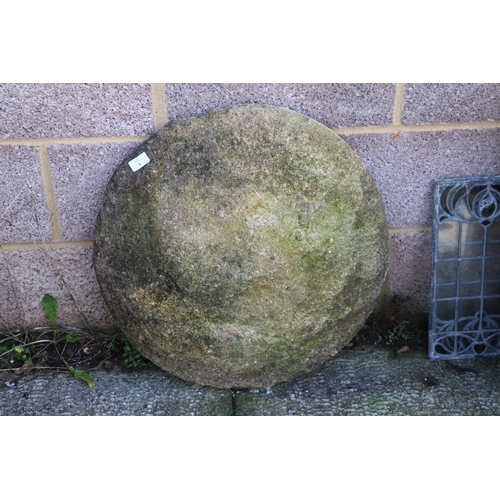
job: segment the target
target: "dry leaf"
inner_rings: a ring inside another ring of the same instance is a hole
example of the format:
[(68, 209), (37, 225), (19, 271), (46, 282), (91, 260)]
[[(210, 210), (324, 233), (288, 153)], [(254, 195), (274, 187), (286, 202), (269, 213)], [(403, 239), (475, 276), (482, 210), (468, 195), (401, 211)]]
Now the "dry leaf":
[(409, 352), (410, 350), (409, 346), (405, 345), (404, 345), (396, 351), (396, 354), (400, 354), (402, 353)]
[(35, 368), (33, 364), (25, 364), (19, 368), (15, 369), (14, 372), (15, 375), (22, 375), (31, 371)]
[(103, 369), (108, 372), (113, 370), (114, 365), (112, 361), (108, 360), (105, 360), (102, 364)]

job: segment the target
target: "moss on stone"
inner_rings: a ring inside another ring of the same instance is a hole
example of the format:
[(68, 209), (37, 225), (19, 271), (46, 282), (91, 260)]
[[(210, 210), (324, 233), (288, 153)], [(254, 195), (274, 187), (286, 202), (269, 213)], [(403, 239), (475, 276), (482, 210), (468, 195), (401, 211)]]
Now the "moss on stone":
[[(353, 337), (375, 304), (387, 271), (388, 236), (381, 198), (372, 177), (351, 149), (329, 129), (297, 113), (280, 108), (250, 105), (218, 109), (201, 117), (174, 121), (145, 143), (118, 168), (105, 195), (98, 222), (95, 247), (95, 269), (106, 301), (141, 353), (166, 370), (188, 380), (218, 387), (267, 387), (313, 369), (329, 359)], [(126, 163), (144, 150), (151, 159), (150, 164), (133, 174)]]

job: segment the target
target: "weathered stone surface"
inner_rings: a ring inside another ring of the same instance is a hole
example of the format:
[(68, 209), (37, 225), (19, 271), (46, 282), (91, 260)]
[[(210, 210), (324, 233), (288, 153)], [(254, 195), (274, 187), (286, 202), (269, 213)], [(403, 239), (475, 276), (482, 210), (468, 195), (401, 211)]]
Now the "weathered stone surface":
[[(335, 355), (357, 332), (376, 301), (387, 272), (388, 236), (380, 193), (368, 171), (346, 143), (325, 126), (288, 109), (258, 105), (219, 108), (199, 118), (180, 119), (169, 124), (125, 159), (110, 181), (97, 222), (94, 255), (95, 268), (104, 297), (117, 322), (144, 356), (174, 375), (190, 381), (221, 388), (266, 388), (316, 368)], [(134, 174), (127, 162), (144, 151), (152, 161)]]

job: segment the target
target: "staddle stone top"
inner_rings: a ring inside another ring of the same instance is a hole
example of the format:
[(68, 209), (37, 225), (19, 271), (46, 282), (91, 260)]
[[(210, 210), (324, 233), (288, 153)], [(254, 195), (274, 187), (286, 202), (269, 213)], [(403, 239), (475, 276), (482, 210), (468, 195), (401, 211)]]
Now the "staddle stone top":
[[(120, 326), (141, 353), (163, 369), (183, 379), (220, 388), (266, 388), (319, 367), (353, 338), (375, 305), (386, 274), (388, 259), (388, 233), (380, 194), (371, 175), (351, 148), (330, 129), (307, 117), (287, 109), (261, 105), (243, 105), (216, 109), (203, 116), (172, 121), (128, 156), (117, 169), (108, 186), (98, 218), (94, 249), (95, 270), (106, 302)], [(127, 163), (144, 151), (151, 162), (134, 173)]]

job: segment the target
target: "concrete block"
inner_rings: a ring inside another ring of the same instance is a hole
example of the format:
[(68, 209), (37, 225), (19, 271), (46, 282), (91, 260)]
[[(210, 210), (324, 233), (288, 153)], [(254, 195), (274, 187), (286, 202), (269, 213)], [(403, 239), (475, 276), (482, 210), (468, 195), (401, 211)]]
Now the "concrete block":
[(469, 84), (459, 83), (457, 84), (407, 84), (405, 88), (402, 123), (407, 124), (465, 122), (500, 120), (500, 84)]
[(38, 151), (37, 147), (13, 146), (0, 146), (0, 173), (1, 177), (0, 184), (0, 242), (26, 242), (36, 240), (51, 239), (50, 219), (51, 215), (47, 208), (43, 186)]
[(480, 175), (500, 175), (500, 129), (478, 129), (415, 133), (346, 135), (342, 137), (361, 158), (374, 177), (384, 200), (387, 220), (390, 227), (427, 226), (432, 224), (433, 194), (434, 178)]
[(432, 234), (429, 230), (411, 233), (397, 233), (392, 236), (391, 255), (391, 265), (392, 271), (389, 292), (390, 296), (398, 296), (401, 300), (401, 307), (403, 311), (421, 313), (429, 311), (430, 289), (431, 245)]
[[(57, 323), (62, 326), (70, 326), (86, 328), (86, 324), (71, 298), (50, 258), (40, 249), (35, 250), (7, 251), (0, 253), (0, 282), (4, 285), (0, 286), (0, 312), (8, 326), (22, 326), (21, 311), (26, 326), (50, 326), (40, 305), (41, 300), (46, 292), (52, 295), (59, 301), (58, 319)], [(92, 247), (76, 247), (75, 248), (49, 249), (50, 255), (91, 325), (97, 328), (111, 328), (115, 326), (115, 322), (103, 302), (92, 264)], [(15, 294), (12, 289), (8, 272), (10, 271), (15, 289)]]
[(0, 88), (0, 138), (29, 138), (138, 135), (146, 135), (154, 132), (151, 90), (149, 84), (2, 84)]
[(96, 219), (103, 195), (113, 172), (129, 152), (136, 148), (140, 143), (121, 143), (73, 144), (48, 145), (48, 150), (61, 234), (63, 240), (93, 239)]
[(166, 90), (168, 120), (191, 116), (198, 116), (213, 108), (229, 105), (255, 103), (286, 107), (310, 117), (329, 127), (346, 126), (379, 125), (391, 123), (395, 93), (395, 84), (324, 84), (166, 84)]

